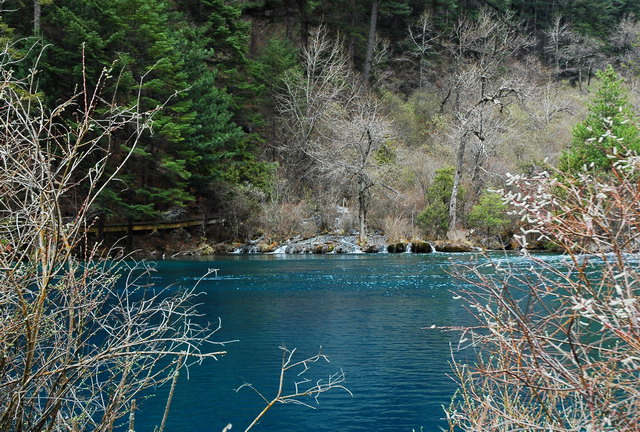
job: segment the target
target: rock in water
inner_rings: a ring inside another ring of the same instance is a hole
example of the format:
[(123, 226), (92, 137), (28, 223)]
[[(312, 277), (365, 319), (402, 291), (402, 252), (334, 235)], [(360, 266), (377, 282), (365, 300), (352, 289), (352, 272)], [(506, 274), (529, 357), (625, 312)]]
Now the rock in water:
[(417, 253), (431, 253), (433, 249), (429, 243), (424, 241), (417, 241), (412, 244), (412, 252)]
[(388, 249), (387, 249), (389, 253), (403, 253), (406, 251), (407, 247), (407, 243), (402, 242), (398, 242), (396, 243), (392, 243), (388, 245)]

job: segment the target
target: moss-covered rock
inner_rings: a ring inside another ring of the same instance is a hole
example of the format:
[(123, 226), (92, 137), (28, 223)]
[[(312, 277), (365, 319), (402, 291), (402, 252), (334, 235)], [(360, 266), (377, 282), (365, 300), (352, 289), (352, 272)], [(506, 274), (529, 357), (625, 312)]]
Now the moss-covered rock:
[(405, 242), (395, 242), (397, 243), (392, 243), (388, 245), (387, 250), (390, 253), (402, 253), (406, 252), (407, 248), (407, 243)]
[(428, 242), (422, 241), (418, 241), (412, 243), (411, 251), (414, 253), (431, 253), (433, 250), (431, 246)]
[(264, 242), (262, 242), (257, 245), (258, 251), (258, 252), (263, 253), (269, 253), (274, 251), (278, 246), (279, 245), (275, 242), (268, 243)]
[(318, 254), (322, 254), (329, 253), (333, 251), (335, 246), (333, 244), (329, 243), (322, 243), (324, 244), (319, 244), (315, 245), (313, 252), (313, 253)]
[(466, 244), (462, 243), (444, 242), (438, 242), (434, 244), (436, 251), (441, 252), (471, 252), (477, 250), (473, 246)]
[(362, 247), (362, 251), (366, 253), (376, 253), (380, 252), (380, 245), (374, 244), (369, 244)]

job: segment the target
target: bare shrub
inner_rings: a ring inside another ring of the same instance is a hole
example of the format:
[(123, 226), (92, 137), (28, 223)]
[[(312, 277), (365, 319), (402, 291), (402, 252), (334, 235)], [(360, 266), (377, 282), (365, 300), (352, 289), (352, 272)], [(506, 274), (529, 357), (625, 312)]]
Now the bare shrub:
[(287, 239), (304, 231), (303, 221), (308, 218), (307, 208), (304, 202), (290, 202), (280, 203), (271, 201), (262, 205), (264, 235), (270, 239)]
[(640, 414), (640, 297), (638, 267), (640, 244), (640, 157), (632, 153), (621, 157), (611, 154), (616, 161), (610, 174), (604, 175), (585, 171), (577, 177), (561, 181), (546, 172), (528, 177), (516, 176), (510, 179), (513, 190), (504, 193), (504, 197), (526, 224), (517, 240), (525, 248), (529, 235), (554, 244), (564, 252), (565, 258), (561, 263), (546, 260), (522, 250), (524, 262), (516, 268), (502, 261), (491, 261), (493, 272), (487, 272), (487, 266), (462, 268), (458, 274), (474, 287), (460, 293), (478, 320), (478, 325), (464, 329), (463, 338), (481, 354), (473, 366), (454, 362), (454, 371), (460, 388), (447, 414), (451, 430), (486, 431), (638, 431)]
[[(155, 293), (146, 290), (147, 268), (126, 265), (122, 258), (108, 261), (87, 245), (87, 229), (92, 222), (89, 217), (95, 199), (119, 170), (107, 175), (106, 162), (117, 135), (119, 144), (134, 149), (143, 131), (149, 127), (153, 113), (142, 113), (133, 108), (122, 108), (101, 99), (99, 93), (87, 90), (87, 85), (73, 98), (48, 111), (37, 92), (34, 75), (24, 79), (15, 79), (8, 56), (0, 56), (0, 217), (0, 431), (44, 430), (55, 431), (85, 430), (110, 431), (131, 410), (135, 396), (141, 391), (168, 381), (177, 367), (186, 367), (224, 352), (211, 350), (215, 328), (195, 324), (194, 289)], [(71, 197), (78, 203), (73, 212), (62, 204)]]
[(383, 221), (383, 229), (389, 243), (410, 240), (416, 237), (417, 230), (413, 224), (403, 216), (398, 215), (396, 216), (386, 216)]

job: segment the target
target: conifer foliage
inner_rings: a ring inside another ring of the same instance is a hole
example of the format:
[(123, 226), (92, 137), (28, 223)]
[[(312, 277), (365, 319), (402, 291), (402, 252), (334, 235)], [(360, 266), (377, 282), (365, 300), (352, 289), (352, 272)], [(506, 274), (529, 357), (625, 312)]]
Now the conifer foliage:
[(617, 152), (623, 149), (640, 151), (640, 134), (636, 122), (636, 117), (628, 100), (627, 92), (622, 81), (610, 65), (608, 68), (597, 74), (601, 81), (601, 87), (598, 91), (590, 108), (587, 118), (573, 129), (573, 139), (570, 149), (564, 153), (560, 165), (561, 171), (570, 174), (576, 174), (585, 167), (594, 169), (601, 172), (608, 171), (612, 163), (606, 154), (615, 148)]
[[(268, 166), (255, 161), (255, 138), (245, 133), (238, 124), (243, 99), (254, 92), (241, 76), (247, 74), (248, 27), (240, 18), (241, 8), (221, 1), (176, 2), (165, 0), (115, 0), (111, 2), (60, 0), (42, 7), (41, 45), (45, 47), (40, 64), (40, 87), (50, 106), (69, 98), (86, 85), (93, 82), (106, 70), (118, 79), (100, 89), (104, 97), (123, 107), (129, 106), (139, 98), (142, 110), (162, 108), (155, 117), (152, 129), (145, 134), (116, 181), (101, 194), (96, 205), (97, 212), (110, 221), (127, 219), (140, 220), (199, 211), (195, 207), (198, 198), (206, 197), (214, 182), (228, 182), (232, 188), (257, 176), (263, 183)], [(31, 29), (19, 23), (32, 17), (30, 4), (19, 2), (6, 19), (15, 28), (7, 28), (15, 39), (30, 35)], [(107, 166), (113, 169), (130, 150), (118, 136)], [(208, 207), (221, 206), (213, 202)], [(30, 56), (39, 54), (32, 50)]]

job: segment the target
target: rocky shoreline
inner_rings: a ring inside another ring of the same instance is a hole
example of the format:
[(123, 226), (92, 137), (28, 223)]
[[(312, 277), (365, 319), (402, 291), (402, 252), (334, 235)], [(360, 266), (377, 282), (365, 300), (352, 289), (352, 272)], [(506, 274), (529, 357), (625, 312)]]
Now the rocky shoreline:
[(243, 244), (239, 243), (227, 243), (211, 244), (204, 239), (195, 239), (185, 232), (181, 234), (175, 233), (168, 238), (148, 237), (139, 241), (135, 246), (138, 254), (144, 256), (169, 258), (183, 256), (205, 256), (223, 254), (357, 254), (384, 253), (422, 253), (447, 252), (452, 253), (480, 251), (484, 249), (468, 243), (441, 241), (427, 241), (421, 240), (389, 242), (383, 234), (373, 234), (369, 236), (365, 245), (359, 245), (355, 235), (324, 234), (312, 237), (295, 236), (282, 242), (277, 242), (261, 237)]
[(469, 244), (438, 241), (434, 242), (421, 241), (410, 241), (388, 242), (384, 235), (370, 235), (366, 245), (358, 245), (356, 235), (345, 236), (337, 235), (322, 235), (309, 238), (295, 237), (280, 244), (272, 242), (266, 242), (261, 238), (235, 248), (231, 253), (239, 254), (260, 253), (308, 254), (325, 254), (329, 253), (340, 254), (367, 253), (421, 253), (444, 252), (470, 252), (483, 250)]

